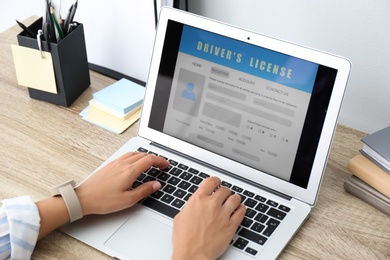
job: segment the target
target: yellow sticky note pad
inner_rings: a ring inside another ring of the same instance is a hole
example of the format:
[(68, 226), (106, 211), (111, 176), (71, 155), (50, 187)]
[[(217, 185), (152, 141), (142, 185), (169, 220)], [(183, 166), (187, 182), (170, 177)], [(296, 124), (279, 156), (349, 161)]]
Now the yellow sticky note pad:
[(42, 51), (42, 56), (40, 51), (34, 49), (16, 45), (12, 45), (11, 44), (18, 84), (24, 86), (35, 89), (56, 94), (57, 90), (54, 71), (51, 53)]
[(124, 131), (134, 123), (140, 118), (141, 111), (141, 107), (130, 116), (124, 120), (117, 118), (94, 107), (90, 106), (89, 106), (87, 112), (86, 110), (87, 115), (82, 119), (84, 119), (95, 124), (107, 129), (116, 133), (121, 133)]

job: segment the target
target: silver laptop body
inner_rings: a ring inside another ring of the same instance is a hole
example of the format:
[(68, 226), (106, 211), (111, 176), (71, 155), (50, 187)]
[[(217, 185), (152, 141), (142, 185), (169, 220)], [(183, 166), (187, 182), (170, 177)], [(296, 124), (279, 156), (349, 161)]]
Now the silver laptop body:
[[(244, 201), (249, 209), (256, 209), (257, 198), (267, 198), (267, 207), (277, 214), (267, 220), (282, 220), (270, 236), (263, 234), (249, 238), (245, 237), (256, 229), (253, 224), (263, 225), (263, 233), (270, 226), (256, 215), (247, 214), (248, 224), (240, 228), (222, 259), (275, 259), (306, 220), (317, 199), (350, 70), (350, 61), (340, 57), (262, 35), (171, 8), (163, 8), (160, 17), (148, 79), (138, 135), (130, 140), (102, 164), (98, 169), (123, 154), (141, 148), (148, 152), (159, 154), (208, 176), (217, 176), (236, 190), (252, 200)], [(88, 216), (74, 223), (63, 226), (60, 230), (111, 256), (122, 259), (170, 259), (172, 250), (171, 236), (173, 218), (139, 203), (133, 207), (117, 213), (104, 216)]]

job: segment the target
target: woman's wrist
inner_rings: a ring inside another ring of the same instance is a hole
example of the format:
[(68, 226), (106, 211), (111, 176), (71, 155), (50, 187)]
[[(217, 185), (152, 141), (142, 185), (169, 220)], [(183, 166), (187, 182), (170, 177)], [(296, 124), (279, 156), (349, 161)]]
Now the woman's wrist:
[(69, 214), (70, 222), (73, 222), (83, 217), (84, 216), (80, 203), (78, 196), (75, 191), (74, 189), (77, 183), (73, 180), (71, 180), (54, 187), (50, 188), (50, 192), (52, 196), (60, 196), (62, 197), (67, 209)]

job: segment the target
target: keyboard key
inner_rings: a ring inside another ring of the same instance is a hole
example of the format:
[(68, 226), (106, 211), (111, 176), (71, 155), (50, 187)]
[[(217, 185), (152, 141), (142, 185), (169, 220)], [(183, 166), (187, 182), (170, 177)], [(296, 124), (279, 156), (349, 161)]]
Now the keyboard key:
[(194, 185), (192, 185), (189, 189), (188, 191), (192, 193), (196, 192), (196, 191), (198, 188), (198, 186)]
[(277, 205), (279, 204), (271, 200), (269, 200), (265, 203), (271, 206), (275, 207), (279, 206)]
[(256, 214), (257, 212), (256, 211), (249, 208), (247, 208), (246, 211), (246, 216), (250, 218), (253, 218)]
[(154, 152), (150, 151), (148, 153), (153, 155), (158, 156), (158, 154)]
[(175, 199), (173, 203), (170, 205), (172, 205), (177, 208), (180, 209), (185, 203), (186, 202), (179, 199)]
[(244, 190), (242, 188), (235, 186), (234, 185), (231, 189), (236, 192), (240, 193)]
[(246, 240), (242, 238), (239, 238), (235, 241), (237, 242), (234, 242), (233, 246), (242, 250), (246, 247), (249, 242), (249, 241)]
[(174, 166), (177, 166), (178, 164), (179, 163), (171, 159), (169, 159), (169, 163)]
[(252, 208), (256, 206), (257, 202), (257, 201), (250, 198), (248, 198), (245, 202), (244, 204), (249, 207)]
[(272, 235), (272, 234), (280, 223), (279, 221), (274, 219), (270, 218), (268, 222), (266, 224), (268, 225), (266, 229), (264, 230), (263, 235), (268, 236), (268, 237)]
[(248, 246), (245, 250), (245, 252), (246, 252), (252, 255), (256, 255), (258, 252), (258, 251), (249, 247)]
[(147, 197), (142, 203), (142, 205), (144, 205), (161, 213), (172, 218), (174, 218), (177, 213), (178, 215), (179, 211), (179, 210), (165, 204), (150, 197)]
[(251, 230), (252, 230), (258, 233), (260, 233), (264, 230), (265, 226), (257, 222), (256, 222), (252, 225)]
[(271, 236), (274, 231), (275, 231), (276, 227), (270, 226), (266, 227), (268, 228), (263, 232), (264, 235), (268, 237)]
[(279, 207), (277, 207), (285, 212), (289, 212), (290, 210), (290, 208), (286, 206), (282, 205), (279, 205)]
[(275, 219), (270, 218), (266, 224), (269, 226), (277, 227), (280, 223), (281, 222)]
[(168, 184), (167, 186), (163, 188), (163, 192), (164, 191), (170, 194), (172, 193), (177, 189), (173, 186)]
[(181, 180), (178, 178), (173, 176), (168, 180), (168, 184), (169, 183), (176, 186)]
[(161, 198), (161, 202), (162, 201), (168, 204), (171, 203), (174, 198), (174, 197), (168, 194), (166, 194)]
[(245, 238), (249, 239), (249, 240), (261, 245), (265, 245), (264, 244), (267, 240), (267, 238), (254, 232), (249, 230), (245, 228), (242, 228), (238, 234), (239, 235)]
[(187, 171), (189, 172), (196, 175), (200, 172), (199, 171), (195, 169), (191, 168)]
[(255, 194), (252, 192), (246, 190), (242, 193), (248, 197), (252, 197), (250, 198), (254, 197)]
[(147, 172), (148, 174), (149, 175), (153, 177), (156, 177), (162, 172), (158, 169), (154, 168), (149, 168), (151, 169)]
[(182, 198), (188, 193), (184, 191), (185, 190), (178, 189), (172, 194), (175, 196), (179, 198)]
[(261, 202), (265, 202), (266, 200), (267, 199), (259, 195), (257, 195), (256, 194), (255, 199)]
[(166, 184), (165, 182), (159, 181), (160, 185), (161, 183), (161, 188), (160, 189), (164, 188)]
[(162, 197), (164, 193), (165, 192), (160, 191), (162, 190), (158, 190), (150, 195), (153, 196), (151, 197), (158, 199)]
[(167, 165), (169, 166), (161, 171), (165, 172), (169, 172), (172, 168), (174, 166), (170, 165)]
[(242, 194), (238, 194), (241, 196), (241, 202), (244, 203), (244, 201), (245, 201), (247, 197)]
[(193, 176), (193, 177), (190, 181), (191, 183), (199, 185), (203, 180), (204, 179), (197, 176)]
[(143, 184), (144, 183), (151, 181), (155, 181), (157, 179), (155, 178), (150, 176), (146, 176), (143, 180)]
[(179, 177), (185, 180), (188, 180), (192, 178), (194, 176), (188, 172), (183, 172)]
[(211, 176), (203, 172), (202, 172), (198, 175), (201, 177), (205, 179)]
[(181, 169), (174, 167), (174, 169), (173, 167), (169, 173), (173, 175), (178, 176), (183, 172)]
[(222, 181), (221, 185), (226, 187), (231, 188), (232, 186), (233, 185), (225, 181)]
[(158, 176), (158, 180), (159, 179), (163, 181), (167, 181), (170, 177), (171, 175), (165, 172), (163, 172)]
[(185, 165), (180, 163), (177, 167), (183, 170), (187, 170), (189, 167)]
[(266, 213), (269, 215), (279, 220), (283, 220), (286, 215), (286, 213), (281, 211), (274, 208), (270, 208), (268, 212)]
[(147, 153), (148, 151), (148, 150), (142, 147), (140, 147), (136, 150), (139, 152)]
[(183, 181), (180, 182), (178, 186), (180, 188), (184, 190), (187, 190), (191, 185), (190, 183), (183, 180)]
[(184, 198), (185, 202), (186, 200), (187, 202), (192, 195), (192, 193), (188, 193)]
[(138, 182), (139, 181), (142, 181), (146, 176), (147, 175), (143, 173), (141, 174), (137, 177)]
[(244, 217), (243, 221), (241, 223), (242, 226), (246, 227), (250, 227), (252, 224), (253, 222), (254, 221), (248, 218)]
[(265, 205), (266, 204), (259, 203), (256, 207), (255, 209), (259, 211), (264, 213), (268, 210), (269, 206)]
[(255, 220), (259, 222), (264, 223), (268, 220), (269, 217), (264, 214), (260, 213), (258, 213), (255, 218)]

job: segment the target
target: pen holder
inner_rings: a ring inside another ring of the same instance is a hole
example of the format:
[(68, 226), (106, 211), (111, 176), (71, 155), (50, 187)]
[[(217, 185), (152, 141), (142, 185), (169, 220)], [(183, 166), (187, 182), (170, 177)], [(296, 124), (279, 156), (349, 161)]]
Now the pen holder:
[[(50, 42), (50, 51), (46, 41), (42, 39), (42, 50), (50, 52), (52, 56), (53, 65), (57, 90), (56, 94), (31, 88), (27, 88), (31, 98), (48, 102), (68, 107), (90, 86), (90, 79), (83, 25), (79, 24), (76, 28), (63, 39), (57, 43)], [(19, 45), (30, 48), (38, 49), (37, 39), (28, 36), (22, 31), (17, 37)], [(31, 31), (36, 32), (42, 28), (42, 18), (40, 18), (28, 27)]]

